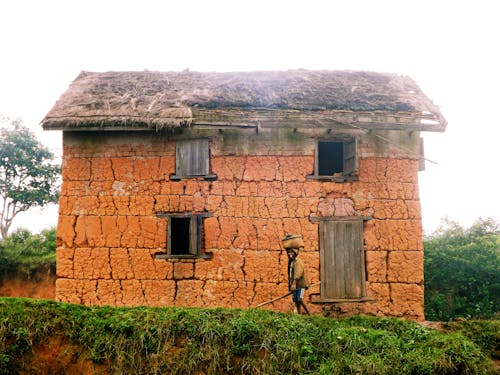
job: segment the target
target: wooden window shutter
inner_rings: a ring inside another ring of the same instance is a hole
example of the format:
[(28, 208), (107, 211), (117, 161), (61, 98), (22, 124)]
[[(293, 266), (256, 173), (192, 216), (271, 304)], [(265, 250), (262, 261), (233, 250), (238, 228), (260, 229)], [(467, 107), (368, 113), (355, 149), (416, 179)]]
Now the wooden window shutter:
[(344, 157), (343, 166), (344, 164), (343, 173), (344, 176), (353, 176), (358, 174), (357, 151), (357, 143), (355, 138), (351, 139), (351, 140), (344, 142)]
[(321, 270), (321, 299), (357, 299), (365, 297), (365, 273), (363, 239), (363, 220), (352, 219), (354, 220), (329, 220), (320, 222), (319, 228), (320, 232), (321, 256), (320, 254)]
[(425, 162), (425, 156), (424, 143), (424, 139), (422, 138), (420, 138), (419, 151), (419, 171), (424, 171), (426, 167)]
[(198, 251), (201, 239), (200, 236), (200, 229), (201, 219), (200, 217), (196, 215), (192, 215), (191, 217), (190, 226), (190, 243), (189, 254), (192, 255), (198, 255), (199, 251)]
[(176, 143), (176, 174), (179, 176), (203, 176), (208, 175), (209, 169), (209, 156), (208, 139), (197, 139), (193, 140), (180, 141)]

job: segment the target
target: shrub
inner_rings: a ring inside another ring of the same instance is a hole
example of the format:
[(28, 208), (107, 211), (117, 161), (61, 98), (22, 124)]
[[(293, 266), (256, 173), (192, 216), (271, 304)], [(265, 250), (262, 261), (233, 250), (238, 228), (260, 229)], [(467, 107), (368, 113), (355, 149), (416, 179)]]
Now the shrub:
[(445, 225), (424, 241), (425, 314), (427, 319), (444, 321), (459, 317), (490, 318), (498, 312), (500, 307), (500, 225), (491, 219), (484, 220), (480, 219), (468, 229), (464, 229), (454, 222), (446, 221)]
[(43, 273), (55, 274), (56, 228), (43, 230), (40, 234), (33, 234), (26, 229), (18, 229), (8, 236), (4, 241), (0, 241), (0, 280), (6, 277), (21, 276), (30, 279), (38, 273), (45, 272)]

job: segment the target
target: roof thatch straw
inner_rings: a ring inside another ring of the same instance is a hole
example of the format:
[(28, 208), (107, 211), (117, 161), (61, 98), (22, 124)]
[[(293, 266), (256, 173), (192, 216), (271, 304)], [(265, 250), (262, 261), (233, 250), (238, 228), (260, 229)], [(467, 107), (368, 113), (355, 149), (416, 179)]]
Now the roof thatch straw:
[(374, 111), (411, 113), (417, 116), (431, 113), (441, 118), (439, 110), (422, 92), (411, 78), (394, 74), (350, 71), (318, 71), (295, 70), (291, 71), (262, 72), (208, 73), (187, 71), (179, 72), (114, 72), (96, 73), (82, 72), (74, 81), (43, 120), (41, 125), (46, 129), (75, 129), (103, 127), (150, 128), (169, 128), (187, 125), (194, 121), (191, 109), (237, 109), (244, 112), (258, 109), (273, 110), (300, 110), (315, 111), (334, 110), (360, 112)]

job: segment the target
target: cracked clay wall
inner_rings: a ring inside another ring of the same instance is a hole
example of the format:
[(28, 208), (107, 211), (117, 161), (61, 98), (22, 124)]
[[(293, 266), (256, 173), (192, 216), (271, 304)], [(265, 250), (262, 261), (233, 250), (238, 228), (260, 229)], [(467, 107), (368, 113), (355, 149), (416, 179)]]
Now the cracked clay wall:
[[(57, 232), (57, 265), (56, 300), (91, 305), (137, 306), (186, 306), (247, 308), (287, 293), (287, 258), (280, 241), (285, 233), (302, 233), (305, 244), (304, 258), (312, 284), (320, 280), (318, 223), (310, 218), (338, 216), (371, 216), (364, 224), (367, 296), (373, 301), (327, 305), (308, 303), (312, 312), (345, 315), (357, 313), (423, 319), (423, 247), (417, 175), (418, 157), (407, 150), (418, 149), (418, 134), (384, 133), (384, 138), (395, 142), (382, 142), (368, 133), (358, 133), (359, 180), (345, 183), (311, 180), (306, 177), (314, 171), (315, 134), (250, 132), (242, 137), (236, 133), (220, 132), (198, 134), (210, 138), (210, 163), (217, 180), (187, 179), (169, 181), (169, 175), (175, 172), (175, 136), (166, 134), (102, 133), (78, 133), (64, 132), (63, 177), (59, 206), (60, 213)], [(154, 254), (166, 252), (167, 217), (157, 217), (156, 212), (209, 212), (212, 216), (204, 220), (203, 253), (212, 253), (212, 259), (156, 259)], [(285, 298), (265, 307), (290, 312), (291, 299)], [(306, 291), (306, 302), (310, 294), (319, 292), (319, 286)], [(394, 144), (406, 143), (404, 149)]]

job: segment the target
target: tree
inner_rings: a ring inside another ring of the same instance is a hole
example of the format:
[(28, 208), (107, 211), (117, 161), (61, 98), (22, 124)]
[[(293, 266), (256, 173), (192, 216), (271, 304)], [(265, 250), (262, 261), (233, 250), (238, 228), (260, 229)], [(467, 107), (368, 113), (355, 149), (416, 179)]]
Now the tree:
[(446, 220), (443, 226), (424, 241), (425, 313), (428, 320), (447, 320), (458, 317), (491, 317), (498, 313), (500, 306), (500, 224), (491, 219), (478, 219), (470, 228), (465, 229), (453, 221)]
[(29, 129), (23, 125), (21, 120), (10, 120), (5, 119), (1, 122), (8, 122), (7, 126), (0, 128), (0, 235), (2, 240), (6, 238), (14, 218), (20, 213), (34, 207), (43, 207), (50, 203), (56, 203), (58, 198), (60, 167), (54, 163), (54, 154), (40, 143)]

